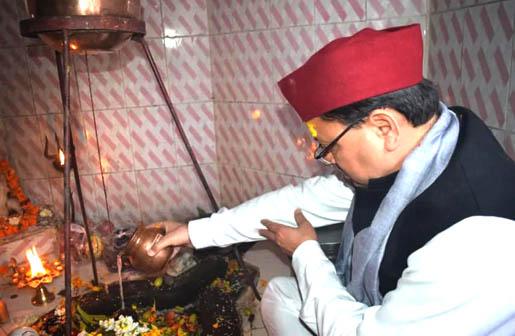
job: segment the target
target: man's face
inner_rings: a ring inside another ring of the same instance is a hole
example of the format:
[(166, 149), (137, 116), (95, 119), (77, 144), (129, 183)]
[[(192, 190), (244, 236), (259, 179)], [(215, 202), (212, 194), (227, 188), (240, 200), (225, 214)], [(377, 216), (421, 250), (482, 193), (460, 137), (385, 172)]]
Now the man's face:
[[(366, 121), (357, 125), (348, 130), (334, 145), (324, 157), (326, 161), (339, 167), (348, 178), (358, 185), (367, 185), (370, 178), (378, 177), (378, 173), (381, 169), (377, 166), (378, 160), (382, 154), (382, 146), (377, 137), (371, 134)], [(339, 121), (327, 121), (318, 117), (309, 121), (308, 125), (315, 139), (319, 142), (322, 147), (326, 147), (342, 133), (349, 125), (343, 123)]]
[(362, 122), (352, 127), (348, 131), (344, 132), (349, 126), (339, 121), (329, 121), (323, 120), (319, 117), (313, 119), (308, 122), (308, 126), (313, 136), (323, 147), (328, 147), (337, 137), (341, 136), (323, 157), (326, 161), (339, 167), (348, 178), (358, 185), (368, 185), (368, 180), (386, 176), (400, 169), (405, 159), (413, 149), (417, 147), (437, 119), (436, 115), (423, 125), (415, 127), (399, 112), (393, 109), (386, 107), (373, 110)]

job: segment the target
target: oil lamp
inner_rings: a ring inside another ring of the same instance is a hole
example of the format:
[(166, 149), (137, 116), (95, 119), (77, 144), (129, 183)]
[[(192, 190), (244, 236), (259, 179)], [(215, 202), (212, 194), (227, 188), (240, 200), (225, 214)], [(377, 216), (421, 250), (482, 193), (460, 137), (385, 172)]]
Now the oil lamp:
[(32, 303), (35, 305), (40, 305), (51, 302), (55, 297), (54, 293), (49, 292), (45, 285), (51, 283), (55, 277), (60, 275), (64, 268), (60, 260), (49, 263), (45, 260), (40, 258), (35, 246), (32, 246), (30, 249), (26, 250), (26, 255), (29, 265), (28, 271), (24, 265), (18, 265), (14, 260), (11, 264), (13, 271), (11, 283), (19, 288), (23, 288), (28, 286), (36, 289), (36, 294), (32, 299)]
[(48, 148), (48, 139), (45, 135), (45, 140), (44, 155), (47, 159), (52, 160), (52, 163), (55, 168), (60, 171), (64, 171), (65, 159), (65, 155), (60, 144), (59, 139), (56, 133), (54, 131), (54, 136), (56, 144), (57, 149), (57, 153), (53, 154), (50, 154)]

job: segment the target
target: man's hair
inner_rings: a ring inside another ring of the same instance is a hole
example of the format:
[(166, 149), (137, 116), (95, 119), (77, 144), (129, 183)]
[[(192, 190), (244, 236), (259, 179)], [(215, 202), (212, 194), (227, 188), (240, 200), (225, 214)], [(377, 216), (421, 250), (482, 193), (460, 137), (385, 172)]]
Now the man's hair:
[(383, 108), (391, 108), (403, 114), (412, 125), (416, 127), (427, 122), (435, 115), (439, 116), (441, 113), (439, 106), (439, 95), (438, 90), (432, 82), (424, 78), (420, 83), (410, 87), (382, 95), (362, 100), (352, 104), (332, 110), (322, 115), (321, 119), (328, 121), (340, 121), (347, 124), (363, 119), (369, 115), (374, 109)]

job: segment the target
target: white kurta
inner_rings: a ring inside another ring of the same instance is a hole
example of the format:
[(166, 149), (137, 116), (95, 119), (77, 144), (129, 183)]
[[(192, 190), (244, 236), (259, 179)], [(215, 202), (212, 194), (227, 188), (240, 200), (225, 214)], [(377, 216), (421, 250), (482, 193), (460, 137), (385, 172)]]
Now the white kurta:
[[(292, 261), (300, 292), (298, 307), (286, 308), (297, 312), (302, 320), (318, 335), (515, 335), (515, 266), (513, 262), (515, 255), (515, 221), (493, 217), (470, 217), (442, 232), (408, 258), (408, 266), (403, 273), (396, 289), (386, 294), (381, 306), (367, 306), (354, 300), (337, 277), (334, 266), (325, 256), (317, 242), (307, 241), (300, 245), (293, 254)], [(230, 210), (223, 211), (208, 218), (190, 222), (189, 227), (190, 238), (196, 248), (226, 245), (237, 242), (262, 239), (257, 230), (262, 227), (260, 220), (266, 218), (294, 226), (293, 210), (300, 207), (314, 227), (344, 221), (352, 198), (352, 192), (333, 176), (313, 178), (296, 187), (286, 187), (276, 192), (266, 194)], [(277, 326), (277, 335), (299, 335), (294, 327)], [(278, 318), (276, 323), (292, 320)]]

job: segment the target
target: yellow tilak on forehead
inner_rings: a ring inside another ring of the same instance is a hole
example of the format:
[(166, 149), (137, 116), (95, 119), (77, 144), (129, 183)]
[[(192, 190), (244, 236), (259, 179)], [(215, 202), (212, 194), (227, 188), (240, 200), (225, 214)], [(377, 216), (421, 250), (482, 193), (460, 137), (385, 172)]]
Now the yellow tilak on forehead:
[(307, 122), (306, 123), (307, 128), (308, 126), (309, 131), (313, 138), (316, 138), (317, 136), (317, 131), (313, 123), (309, 121)]

